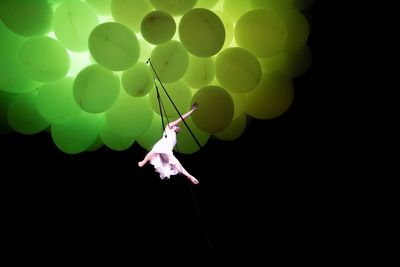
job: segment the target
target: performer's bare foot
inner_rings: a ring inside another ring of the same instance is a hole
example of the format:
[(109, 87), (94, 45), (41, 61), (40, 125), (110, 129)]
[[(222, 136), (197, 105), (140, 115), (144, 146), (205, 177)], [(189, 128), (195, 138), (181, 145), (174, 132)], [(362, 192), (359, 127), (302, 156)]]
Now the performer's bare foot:
[(194, 184), (198, 184), (199, 182), (197, 179), (192, 176), (193, 177), (189, 177), (189, 178), (192, 182)]
[(139, 167), (143, 167), (145, 163), (143, 161), (139, 161), (138, 164)]

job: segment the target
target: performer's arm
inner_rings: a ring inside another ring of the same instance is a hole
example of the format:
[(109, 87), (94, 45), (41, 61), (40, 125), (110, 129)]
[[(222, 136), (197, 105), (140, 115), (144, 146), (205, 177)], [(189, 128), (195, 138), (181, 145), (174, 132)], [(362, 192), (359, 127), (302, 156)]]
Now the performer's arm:
[(191, 110), (184, 114), (180, 117), (174, 121), (169, 123), (169, 125), (168, 123), (169, 128), (173, 128), (172, 127), (177, 125), (178, 124), (183, 120), (190, 116), (194, 110), (196, 110), (198, 106), (197, 103), (194, 103), (194, 104), (191, 109)]

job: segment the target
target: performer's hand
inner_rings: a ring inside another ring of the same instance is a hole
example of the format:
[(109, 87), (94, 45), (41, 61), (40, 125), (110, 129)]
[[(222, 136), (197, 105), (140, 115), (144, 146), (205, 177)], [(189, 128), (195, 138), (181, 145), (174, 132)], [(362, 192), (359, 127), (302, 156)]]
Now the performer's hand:
[(192, 110), (196, 110), (198, 108), (198, 104), (196, 103), (194, 103), (192, 107)]

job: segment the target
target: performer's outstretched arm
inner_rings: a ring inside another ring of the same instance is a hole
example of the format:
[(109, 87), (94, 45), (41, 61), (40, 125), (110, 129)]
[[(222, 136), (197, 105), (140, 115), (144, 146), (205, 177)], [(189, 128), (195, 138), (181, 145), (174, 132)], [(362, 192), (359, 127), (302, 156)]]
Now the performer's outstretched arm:
[(190, 116), (194, 110), (196, 110), (198, 106), (197, 103), (193, 103), (195, 104), (192, 106), (191, 110), (184, 114), (180, 117), (174, 121), (169, 123), (168, 126), (169, 128), (173, 128), (172, 127), (177, 125), (178, 124), (183, 120)]

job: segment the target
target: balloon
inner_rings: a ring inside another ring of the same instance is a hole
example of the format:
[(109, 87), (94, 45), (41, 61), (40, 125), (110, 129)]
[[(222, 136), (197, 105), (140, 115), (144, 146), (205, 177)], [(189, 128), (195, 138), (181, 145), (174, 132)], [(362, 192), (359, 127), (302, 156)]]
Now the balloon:
[(39, 88), (39, 90), (36, 101), (39, 114), (44, 118), (51, 123), (59, 124), (68, 122), (74, 119), (81, 113), (81, 109), (79, 107), (76, 103), (73, 97), (73, 87), (74, 79), (70, 76), (59, 81), (45, 84)]
[(49, 32), (51, 28), (52, 24), (53, 15), (53, 11), (49, 3), (45, 0), (0, 0), (0, 17), (4, 24), (11, 30), (17, 34), (28, 37), (43, 35)]
[(76, 103), (84, 110), (90, 113), (100, 113), (109, 109), (117, 100), (120, 90), (120, 85), (118, 77), (114, 75), (111, 71), (106, 69), (100, 65), (94, 64), (82, 70), (77, 76), (73, 85), (73, 93)]
[(218, 53), (221, 49), (225, 40), (225, 32), (224, 25), (219, 17), (213, 12), (207, 9), (201, 8), (195, 8), (186, 13), (181, 19), (179, 25), (179, 38), (186, 49), (192, 54), (199, 57), (209, 57)]
[(298, 11), (294, 10), (286, 12), (283, 18), (284, 22), (285, 22), (288, 34), (287, 39), (286, 46), (285, 44), (284, 50), (289, 51), (293, 51), (297, 50), (303, 46), (304, 46), (308, 38), (310, 31), (308, 22), (305, 16)]
[(127, 149), (132, 146), (136, 139), (125, 137), (120, 136), (113, 131), (109, 126), (106, 121), (105, 117), (103, 116), (102, 120), (101, 118), (100, 128), (99, 132), (100, 138), (105, 145), (110, 148), (117, 151), (122, 151)]
[(221, 140), (226, 141), (231, 141), (236, 139), (240, 137), (245, 130), (246, 129), (247, 115), (243, 112), (240, 116), (233, 120), (229, 126), (225, 129), (220, 132), (214, 134), (214, 136)]
[(286, 43), (288, 34), (285, 23), (279, 15), (275, 11), (258, 9), (259, 10), (253, 10), (246, 13), (237, 21), (234, 34), (237, 44), (241, 47), (248, 50), (253, 53), (258, 57), (265, 58), (275, 55), (282, 51)]
[[(205, 132), (200, 129), (194, 124), (193, 119), (189, 117), (185, 121), (187, 125), (190, 129), (194, 136), (194, 138), (189, 131), (185, 124), (182, 122), (180, 126), (180, 130), (177, 139), (177, 143), (174, 149), (176, 151), (183, 154), (192, 154), (198, 151), (206, 145), (211, 135), (209, 133)], [(199, 143), (197, 145), (196, 139)]]
[(99, 15), (106, 16), (111, 15), (111, 4), (112, 0), (85, 0), (85, 2), (91, 5), (96, 11)]
[(176, 31), (176, 24), (172, 16), (165, 12), (161, 11), (153, 11), (146, 15), (143, 19), (141, 23), (141, 32), (144, 39), (151, 43), (156, 45), (164, 43), (172, 39)]
[(107, 22), (97, 26), (90, 34), (89, 39), (89, 49), (96, 62), (105, 67), (111, 70), (118, 71), (126, 70), (133, 66), (138, 61), (140, 53), (140, 49), (139, 42), (135, 34), (128, 28), (122, 24), (114, 22)]
[(73, 51), (80, 52), (88, 50), (88, 37), (90, 33), (99, 22), (97, 15), (93, 9), (87, 4), (79, 0), (66, 0), (59, 5), (54, 14), (54, 32), (58, 40), (67, 48)]
[(150, 2), (153, 6), (155, 9), (164, 11), (174, 16), (177, 16), (182, 15), (191, 9), (196, 5), (197, 1), (198, 0), (150, 0)]
[(196, 6), (194, 7), (203, 8), (211, 9), (217, 4), (218, 0), (198, 0)]
[(260, 80), (262, 72), (260, 64), (255, 56), (246, 50), (238, 47), (233, 48), (228, 48), (218, 54), (215, 61), (216, 77), (223, 87), (232, 92), (237, 93), (245, 93), (250, 91), (256, 87)]
[(170, 83), (175, 82), (182, 78), (187, 70), (189, 63), (189, 56), (187, 52), (180, 42), (173, 40), (166, 43), (156, 46), (153, 50), (150, 57), (150, 62), (153, 72), (155, 71), (155, 75), (157, 79), (159, 78), (162, 83)]
[(70, 67), (70, 60), (66, 49), (56, 40), (46, 36), (41, 37), (35, 37), (28, 39), (21, 45), (19, 53), (19, 61), (24, 72), (32, 79), (42, 82), (51, 82), (59, 80), (65, 77)]
[(203, 87), (211, 83), (215, 76), (215, 70), (214, 61), (212, 57), (206, 58), (201, 58), (190, 55), (190, 61), (188, 69), (183, 78), (186, 83), (190, 86), (194, 88), (198, 88)]
[(153, 89), (154, 85), (154, 78), (152, 73), (150, 69), (147, 64), (139, 62), (134, 66), (128, 70), (124, 71), (121, 77), (121, 81), (123, 89), (130, 95), (136, 97), (140, 97), (146, 95)]
[(37, 91), (21, 94), (15, 97), (9, 105), (8, 109), (7, 118), (10, 125), (14, 130), (20, 133), (25, 134), (35, 134), (40, 132), (49, 126), (49, 124), (39, 113), (36, 105)]
[(199, 107), (191, 116), (193, 119), (193, 121), (198, 128), (203, 131), (211, 134), (219, 132), (225, 129), (231, 122), (233, 117), (234, 111), (234, 106), (232, 98), (228, 92), (222, 88), (217, 86), (208, 86), (200, 89), (196, 92), (192, 99), (192, 103), (197, 103)]
[(111, 10), (112, 16), (115, 21), (125, 25), (129, 28), (135, 33), (140, 32), (140, 25), (143, 17), (147, 14), (153, 10), (151, 4), (146, 0), (112, 0), (111, 5)]
[(247, 12), (251, 9), (250, 5), (249, 0), (224, 0), (223, 7), (223, 11), (230, 16), (231, 19), (236, 22), (243, 14)]

